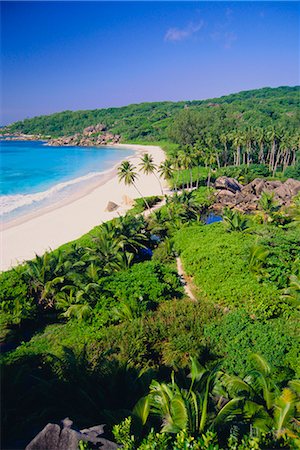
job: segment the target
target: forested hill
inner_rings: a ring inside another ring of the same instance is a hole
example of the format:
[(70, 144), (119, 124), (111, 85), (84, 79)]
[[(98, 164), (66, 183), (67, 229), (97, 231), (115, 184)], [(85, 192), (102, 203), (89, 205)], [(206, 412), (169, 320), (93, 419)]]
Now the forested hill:
[(202, 117), (203, 127), (213, 127), (217, 132), (252, 126), (256, 127), (267, 127), (271, 125), (294, 130), (299, 126), (299, 112), (300, 86), (290, 87), (266, 88), (247, 91), (212, 99), (200, 101), (159, 102), (135, 104), (123, 107), (80, 111), (66, 111), (45, 116), (36, 117), (13, 123), (8, 128), (10, 132), (19, 132), (27, 134), (40, 134), (55, 137), (81, 132), (85, 127), (101, 123), (105, 125), (108, 131), (121, 136), (123, 141), (135, 140), (156, 141), (168, 138), (173, 123), (179, 112), (185, 109), (196, 110), (200, 112)]

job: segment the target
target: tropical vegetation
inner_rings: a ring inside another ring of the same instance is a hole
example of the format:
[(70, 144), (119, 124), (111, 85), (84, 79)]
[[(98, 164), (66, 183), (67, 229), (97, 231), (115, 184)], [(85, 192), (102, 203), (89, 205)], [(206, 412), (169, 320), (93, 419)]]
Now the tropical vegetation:
[[(134, 207), (125, 215), (98, 226), (82, 237), (1, 274), (0, 281), (1, 335), (4, 353), (1, 357), (2, 371), (3, 448), (22, 448), (49, 422), (58, 422), (69, 415), (80, 429), (98, 423), (107, 423), (107, 436), (128, 450), (179, 449), (241, 450), (258, 449), (299, 448), (299, 366), (299, 281), (300, 273), (299, 194), (288, 207), (279, 205), (271, 193), (262, 192), (257, 210), (250, 215), (228, 207), (208, 221), (214, 205), (213, 181), (220, 175), (232, 176), (244, 184), (258, 178), (297, 176), (299, 153), (296, 125), (297, 121), (296, 88), (280, 88), (245, 92), (213, 101), (151, 104), (86, 113), (63, 113), (47, 118), (37, 118), (13, 125), (11, 129), (27, 132), (62, 133), (73, 132), (80, 127), (101, 121), (115, 131), (124, 132), (124, 139), (173, 139), (168, 145), (167, 158), (158, 168), (147, 152), (135, 167), (129, 160), (121, 163), (118, 170), (119, 182), (137, 187), (139, 173), (154, 174), (162, 196), (144, 197), (141, 188)], [(178, 261), (183, 265), (184, 279), (178, 275)], [(186, 282), (194, 296), (190, 298), (184, 289)], [(163, 188), (165, 182), (170, 184), (171, 192)]]

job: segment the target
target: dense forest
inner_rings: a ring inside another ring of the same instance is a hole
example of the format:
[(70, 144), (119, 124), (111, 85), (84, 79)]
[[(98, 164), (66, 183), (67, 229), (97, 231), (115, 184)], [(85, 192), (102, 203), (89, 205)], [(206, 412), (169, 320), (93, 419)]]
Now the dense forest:
[(296, 165), (296, 156), (300, 146), (300, 109), (300, 87), (281, 87), (276, 89), (265, 88), (203, 101), (144, 103), (125, 107), (73, 112), (68, 111), (47, 116), (42, 116), (14, 123), (3, 131), (8, 132), (19, 132), (27, 134), (37, 134), (54, 137), (82, 132), (85, 127), (101, 123), (107, 131), (115, 135), (120, 135), (123, 142), (141, 141), (146, 142), (166, 141), (173, 144), (173, 166), (177, 169), (181, 168), (190, 169), (195, 166), (215, 163), (218, 167), (232, 165), (266, 164), (273, 175), (279, 170), (285, 171), (288, 167)]
[(81, 111), (66, 111), (46, 116), (41, 116), (13, 123), (7, 128), (12, 132), (20, 132), (28, 134), (36, 134), (49, 135), (53, 137), (72, 134), (82, 131), (85, 127), (102, 123), (113, 133), (121, 135), (124, 141), (141, 140), (154, 141), (167, 140), (177, 114), (184, 110), (201, 112), (201, 129), (203, 133), (209, 130), (213, 132), (218, 131), (228, 132), (237, 129), (274, 126), (294, 130), (299, 126), (299, 104), (300, 86), (292, 87), (266, 88), (242, 92), (218, 98), (200, 101), (160, 102), (135, 104), (124, 107)]
[[(56, 135), (71, 134), (89, 125), (104, 123), (109, 130), (122, 135), (123, 141), (164, 142), (167, 158), (158, 168), (148, 154), (142, 157), (138, 168), (125, 160), (118, 169), (120, 183), (134, 184), (138, 170), (159, 175), (169, 182), (172, 191), (168, 196), (137, 199), (134, 207), (124, 216), (98, 226), (82, 237), (1, 274), (0, 280), (1, 336), (4, 352), (1, 357), (2, 371), (3, 448), (12, 449), (23, 448), (49, 422), (57, 423), (66, 416), (70, 417), (79, 429), (106, 422), (106, 436), (126, 450), (225, 450), (300, 449), (299, 433), (300, 387), (299, 318), (300, 296), (300, 193), (285, 203), (279, 203), (272, 192), (262, 191), (251, 214), (228, 206), (216, 212), (216, 193), (214, 183), (219, 176), (235, 177), (242, 186), (258, 178), (279, 184), (289, 177), (300, 178), (299, 151), (299, 87), (265, 88), (205, 101), (143, 104), (104, 110), (62, 113), (17, 122), (10, 127), (11, 132), (36, 133)], [(98, 448), (81, 441), (80, 450)], [(177, 268), (180, 262), (185, 272), (184, 281)], [(188, 284), (192, 297), (185, 291)]]

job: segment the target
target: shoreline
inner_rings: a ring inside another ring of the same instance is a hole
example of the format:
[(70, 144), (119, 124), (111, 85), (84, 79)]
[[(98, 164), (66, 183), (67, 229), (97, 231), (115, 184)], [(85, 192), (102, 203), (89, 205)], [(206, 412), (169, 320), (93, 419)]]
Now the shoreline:
[[(6, 221), (7, 222), (0, 223), (0, 232), (22, 224), (28, 221), (59, 208), (61, 208), (89, 194), (99, 187), (105, 184), (112, 178), (117, 175), (117, 169), (120, 163), (121, 162), (117, 162), (114, 166), (99, 173), (98, 180), (91, 181), (87, 183), (78, 190), (74, 192), (67, 198), (62, 199), (58, 200), (51, 204), (44, 206), (42, 206), (36, 210), (32, 211), (26, 212), (19, 217), (13, 218)], [(122, 160), (129, 160), (138, 156), (143, 153), (136, 150), (133, 155), (127, 156)], [(130, 145), (120, 145), (120, 147), (127, 148), (131, 148)], [(111, 145), (109, 147), (114, 147), (119, 144)]]
[[(96, 226), (126, 212), (131, 207), (124, 201), (124, 196), (133, 200), (139, 196), (133, 186), (126, 186), (123, 182), (119, 183), (117, 175), (117, 168), (120, 162), (109, 169), (106, 175), (92, 185), (85, 186), (81, 190), (70, 197), (54, 204), (12, 220), (1, 227), (1, 235), (2, 249), (0, 270), (4, 271), (27, 260), (34, 258), (36, 254), (41, 254), (48, 250), (53, 250), (66, 243), (78, 238)], [(136, 167), (141, 155), (146, 152), (151, 154), (157, 166), (166, 158), (163, 150), (157, 146), (130, 144), (114, 144), (113, 147), (121, 147), (134, 150), (135, 154), (123, 159), (130, 160)], [(161, 195), (159, 184), (153, 175), (146, 175), (139, 172), (137, 184), (144, 196)], [(110, 200), (120, 206), (113, 212), (105, 211), (107, 204)]]

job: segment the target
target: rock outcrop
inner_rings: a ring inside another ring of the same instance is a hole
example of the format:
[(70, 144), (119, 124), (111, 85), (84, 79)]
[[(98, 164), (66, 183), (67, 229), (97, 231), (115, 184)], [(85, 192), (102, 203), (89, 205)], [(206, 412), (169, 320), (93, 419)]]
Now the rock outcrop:
[(256, 179), (244, 186), (240, 185), (236, 180), (226, 177), (219, 177), (215, 183), (215, 188), (217, 189), (216, 198), (216, 202), (213, 206), (217, 209), (221, 209), (226, 206), (231, 207), (236, 207), (246, 212), (249, 212), (257, 209), (259, 200), (263, 192), (274, 192), (274, 200), (280, 205), (284, 205), (289, 206), (293, 197), (300, 191), (300, 181), (292, 179), (289, 179), (284, 182), (270, 180)]
[(101, 132), (106, 131), (106, 126), (103, 124), (96, 124), (98, 125), (86, 127), (83, 131), (82, 135), (83, 134), (85, 136), (90, 136), (96, 133), (97, 133)]
[(26, 447), (25, 450), (78, 450), (78, 445), (79, 441), (89, 442), (97, 448), (101, 450), (115, 450), (119, 448), (118, 445), (102, 437), (104, 433), (104, 425), (100, 425), (78, 431), (71, 428), (73, 423), (70, 419), (67, 418), (62, 421), (62, 425), (48, 423), (45, 427)]
[(218, 177), (215, 183), (215, 188), (218, 189), (225, 189), (232, 192), (232, 193), (236, 193), (237, 191), (241, 191), (242, 187), (242, 185), (235, 180), (235, 179), (224, 176)]
[(52, 146), (97, 146), (111, 144), (115, 144), (120, 142), (121, 136), (108, 132), (106, 126), (100, 123), (101, 124), (94, 125), (84, 128), (82, 132), (78, 133), (68, 136), (64, 136), (57, 138), (50, 138), (50, 136), (34, 135), (25, 134), (17, 132), (12, 135), (8, 133), (4, 133), (1, 135), (1, 139), (12, 141), (20, 140), (24, 141), (28, 141), (43, 140), (47, 139), (47, 145)]
[(115, 135), (109, 132), (104, 131), (103, 133), (97, 132), (85, 131), (89, 129), (93, 129), (96, 127), (89, 127), (84, 130), (82, 134), (78, 133), (71, 136), (65, 136), (54, 139), (50, 139), (46, 145), (53, 146), (94, 146), (111, 144), (115, 144), (120, 142), (121, 135)]

